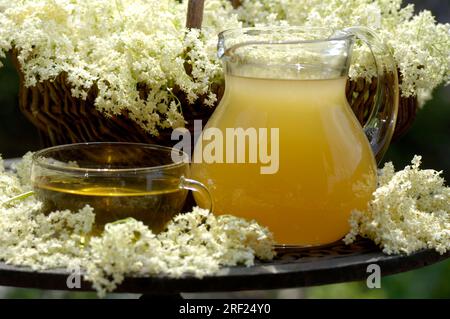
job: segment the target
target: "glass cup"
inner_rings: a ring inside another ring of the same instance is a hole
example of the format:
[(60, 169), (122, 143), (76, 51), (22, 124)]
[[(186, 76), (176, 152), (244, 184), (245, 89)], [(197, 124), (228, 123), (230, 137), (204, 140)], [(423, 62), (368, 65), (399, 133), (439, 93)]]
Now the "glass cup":
[(189, 189), (204, 199), (205, 208), (212, 210), (212, 200), (209, 192), (203, 184), (189, 178), (189, 159), (187, 154), (177, 149), (154, 145), (134, 143), (84, 143), (52, 147), (36, 152), (32, 158), (31, 179), (36, 197), (43, 203), (43, 212), (48, 213), (58, 210), (76, 211), (88, 205), (94, 208), (95, 220), (92, 235), (102, 233), (105, 224), (131, 217), (144, 223), (155, 233), (161, 232), (169, 221), (182, 210)]

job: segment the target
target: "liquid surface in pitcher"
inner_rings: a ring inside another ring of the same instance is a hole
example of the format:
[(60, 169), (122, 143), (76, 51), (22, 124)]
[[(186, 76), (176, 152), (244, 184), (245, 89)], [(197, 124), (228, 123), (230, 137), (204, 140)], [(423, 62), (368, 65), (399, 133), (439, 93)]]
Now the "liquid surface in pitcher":
[[(265, 175), (260, 172), (261, 163), (251, 164), (219, 163), (192, 163), (192, 176), (206, 185), (212, 194), (216, 214), (230, 214), (255, 220), (272, 231), (278, 244), (308, 246), (328, 243), (341, 239), (349, 230), (348, 220), (352, 210), (365, 208), (376, 186), (376, 163), (366, 136), (348, 104), (345, 94), (346, 77), (324, 80), (286, 80), (240, 77), (226, 74), (226, 94), (205, 128), (214, 127), (225, 132), (225, 128), (279, 128), (279, 168), (277, 174)], [(198, 140), (194, 153), (194, 162), (201, 151)]]

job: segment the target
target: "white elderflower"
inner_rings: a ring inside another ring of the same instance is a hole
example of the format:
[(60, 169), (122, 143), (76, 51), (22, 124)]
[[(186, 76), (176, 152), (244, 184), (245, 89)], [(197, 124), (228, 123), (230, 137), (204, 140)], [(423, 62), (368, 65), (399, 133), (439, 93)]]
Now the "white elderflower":
[(268, 229), (260, 226), (254, 221), (249, 222), (243, 219), (239, 219), (230, 215), (222, 215), (222, 216), (217, 217), (220, 231), (226, 233), (225, 244), (228, 249), (222, 259), (227, 261), (228, 265), (244, 264), (248, 266), (253, 265), (254, 260), (253, 255), (254, 255), (263, 260), (270, 260), (275, 256), (273, 248), (274, 240), (272, 235)]
[(31, 180), (30, 181), (31, 175), (31, 169), (33, 152), (27, 152), (22, 158), (20, 161), (12, 165), (12, 169), (15, 170), (17, 175), (24, 190), (30, 190)]
[[(157, 135), (160, 128), (184, 126), (181, 108), (172, 106), (176, 99), (167, 89), (177, 87), (185, 92), (190, 102), (194, 102), (200, 95), (206, 95), (211, 84), (220, 80), (221, 67), (215, 55), (216, 35), (221, 29), (238, 26), (237, 18), (228, 12), (232, 10), (230, 3), (225, 5), (220, 1), (210, 0), (206, 6), (204, 31), (186, 30), (185, 23), (187, 1), (180, 2), (172, 0), (125, 0), (119, 1), (99, 0), (95, 1), (75, 0), (25, 0), (20, 3), (0, 0), (0, 55), (15, 46), (27, 87), (42, 81), (52, 80), (62, 72), (66, 73), (74, 97), (85, 99), (90, 88), (94, 85), (99, 89), (95, 103), (97, 108), (109, 115), (129, 111), (130, 117), (150, 133)], [(145, 87), (150, 94), (145, 100), (141, 96), (138, 87)], [(185, 67), (186, 59), (193, 67), (189, 74)], [(160, 104), (171, 105), (168, 111), (161, 111)]]
[(85, 262), (86, 272), (86, 279), (92, 281), (95, 289), (102, 295), (107, 292), (113, 291), (123, 280), (125, 275), (135, 273), (141, 272), (145, 264), (145, 260), (153, 256), (155, 261), (152, 265), (152, 274), (161, 273), (166, 265), (157, 260), (161, 253), (160, 243), (155, 239), (155, 235), (141, 222), (132, 219), (128, 219), (121, 222), (106, 225), (103, 235), (99, 237), (95, 237), (90, 240), (90, 259)]
[(9, 199), (22, 193), (23, 191), (21, 183), (19, 178), (15, 174), (5, 171), (4, 162), (0, 155), (0, 203), (1, 203)]
[(353, 242), (357, 234), (369, 238), (382, 247), (384, 252), (388, 254), (404, 253), (409, 254), (421, 249), (429, 248), (434, 249), (442, 254), (450, 249), (450, 188), (444, 185), (444, 180), (436, 170), (420, 170), (421, 156), (415, 156), (412, 161), (412, 165), (400, 171), (395, 173), (392, 163), (387, 163), (380, 173), (379, 186), (373, 195), (373, 199), (369, 204), (366, 211), (361, 212), (357, 211), (353, 213), (350, 220), (351, 230), (344, 240), (347, 244)]
[(231, 266), (242, 264), (249, 266), (253, 265), (255, 257), (262, 259), (272, 259), (274, 255), (272, 234), (254, 222), (248, 222), (239, 218), (230, 216), (214, 216), (208, 211), (195, 207), (192, 212), (176, 216), (167, 226), (167, 230), (156, 236), (143, 223), (130, 218), (116, 223), (108, 224), (102, 236), (90, 239), (90, 258), (86, 265), (86, 279), (92, 281), (94, 286), (101, 295), (114, 290), (123, 280), (126, 275), (166, 275), (172, 277), (178, 277), (189, 274), (199, 277), (213, 274), (219, 270), (221, 266)]

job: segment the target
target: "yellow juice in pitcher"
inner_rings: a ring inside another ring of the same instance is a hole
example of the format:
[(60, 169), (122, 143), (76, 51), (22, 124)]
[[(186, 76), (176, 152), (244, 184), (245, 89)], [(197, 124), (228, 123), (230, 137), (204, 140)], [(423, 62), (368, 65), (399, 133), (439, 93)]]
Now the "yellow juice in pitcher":
[[(191, 169), (193, 177), (206, 185), (212, 194), (215, 214), (231, 214), (253, 220), (271, 229), (278, 244), (303, 246), (330, 243), (343, 237), (349, 230), (348, 220), (352, 210), (365, 208), (376, 186), (376, 163), (366, 136), (348, 104), (345, 95), (346, 78), (319, 80), (291, 80), (263, 79), (226, 75), (226, 90), (223, 99), (205, 128), (217, 128), (225, 133), (226, 128), (279, 128), (279, 169), (273, 174), (261, 174), (261, 167), (264, 163), (214, 163), (197, 162), (207, 142), (200, 138), (195, 149)], [(224, 140), (222, 152), (226, 153), (226, 144), (231, 141)], [(274, 149), (269, 138), (267, 144), (268, 150)], [(258, 141), (259, 148), (265, 144)]]

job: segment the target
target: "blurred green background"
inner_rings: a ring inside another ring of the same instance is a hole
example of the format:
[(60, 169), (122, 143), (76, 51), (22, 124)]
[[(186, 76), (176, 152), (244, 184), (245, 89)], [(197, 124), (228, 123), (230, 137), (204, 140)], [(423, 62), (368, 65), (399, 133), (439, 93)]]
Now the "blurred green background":
[[(311, 298), (450, 298), (450, 260), (414, 271), (382, 278), (381, 289), (367, 289), (365, 282), (361, 282), (331, 285), (302, 289), (293, 289), (277, 291), (255, 292), (245, 292), (237, 294), (189, 294), (184, 297), (248, 297)], [(446, 181), (450, 182), (450, 87), (440, 87), (435, 92), (433, 99), (426, 104), (419, 112), (412, 128), (407, 134), (393, 144), (385, 157), (385, 161), (392, 161), (398, 169), (407, 165), (415, 154), (423, 155), (423, 167), (442, 170)], [(5, 158), (15, 157), (23, 155), (26, 151), (39, 149), (40, 145), (37, 132), (27, 121), (18, 109), (18, 78), (16, 72), (8, 58), (0, 72), (0, 153)], [(0, 298), (66, 298), (95, 297), (95, 294), (83, 293), (48, 291), (0, 287)], [(450, 1), (435, 0), (417, 1), (407, 1), (416, 4), (416, 10), (425, 9), (431, 9), (439, 22), (448, 23), (450, 19)], [(136, 297), (136, 295), (120, 295), (116, 294), (109, 297)]]

